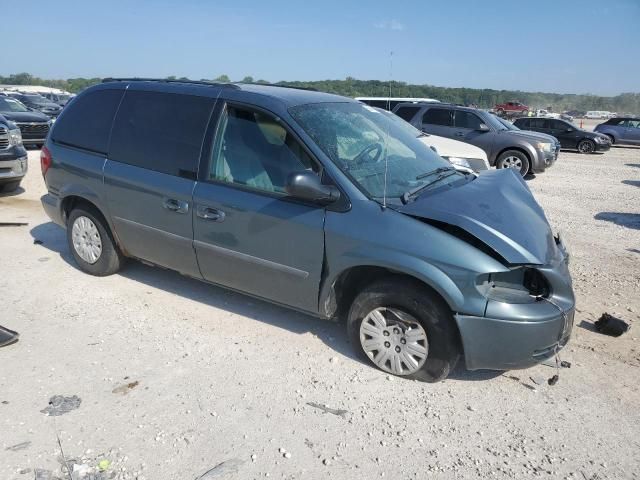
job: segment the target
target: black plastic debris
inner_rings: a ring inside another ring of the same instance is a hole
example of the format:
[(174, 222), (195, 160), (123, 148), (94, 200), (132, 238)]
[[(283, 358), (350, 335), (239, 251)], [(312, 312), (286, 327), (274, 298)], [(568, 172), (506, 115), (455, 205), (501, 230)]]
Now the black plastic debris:
[(571, 365), (573, 365), (569, 362), (564, 360), (560, 362), (560, 367), (565, 368), (571, 368)]
[(558, 381), (559, 379), (559, 375), (555, 374), (557, 375), (554, 375), (550, 378), (548, 380), (548, 384), (551, 386), (555, 385)]
[(325, 405), (322, 405), (318, 403), (312, 402), (307, 402), (307, 405), (321, 410), (325, 413), (329, 413), (338, 416), (344, 417), (348, 412), (347, 410), (330, 408)]
[(43, 241), (38, 239), (34, 239), (33, 242), (33, 244), (38, 245), (42, 245), (43, 243)]
[(74, 395), (69, 397), (65, 397), (61, 395), (54, 395), (49, 401), (49, 406), (42, 410), (41, 409), (41, 413), (44, 413), (50, 416), (57, 416), (65, 414), (75, 409), (79, 408), (81, 400), (78, 396)]
[(29, 224), (26, 222), (0, 222), (0, 227), (15, 227), (26, 226)]
[(0, 347), (6, 346), (16, 342), (19, 338), (19, 334), (14, 331), (0, 325)]
[(621, 319), (613, 316), (605, 312), (595, 323), (595, 327), (597, 331), (603, 334), (615, 337), (619, 337), (620, 336), (628, 331), (630, 327), (628, 323)]

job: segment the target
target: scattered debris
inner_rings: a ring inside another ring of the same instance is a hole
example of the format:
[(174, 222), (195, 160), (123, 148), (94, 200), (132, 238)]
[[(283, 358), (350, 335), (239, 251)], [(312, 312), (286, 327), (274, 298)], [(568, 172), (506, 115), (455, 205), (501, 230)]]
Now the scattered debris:
[(27, 448), (31, 445), (32, 441), (27, 441), (11, 446), (8, 447), (4, 450), (11, 451), (17, 451), (22, 450)]
[(117, 387), (112, 390), (112, 393), (125, 395), (132, 389), (139, 385), (139, 381), (134, 381)]
[(26, 222), (0, 222), (0, 227), (11, 227), (26, 226), (29, 224)]
[(530, 380), (537, 385), (542, 385), (544, 384), (546, 380), (544, 377), (538, 376), (529, 376)]
[(196, 478), (196, 480), (207, 480), (220, 477), (227, 474), (236, 473), (241, 465), (245, 462), (244, 461), (236, 458), (234, 458), (220, 463), (209, 470), (202, 475)]
[(78, 396), (74, 395), (69, 397), (65, 397), (61, 395), (54, 395), (49, 401), (49, 406), (42, 410), (41, 409), (41, 413), (45, 413), (49, 416), (57, 416), (65, 414), (71, 411), (76, 409), (80, 407), (81, 400)]
[(101, 471), (105, 471), (110, 467), (111, 463), (109, 460), (105, 459), (102, 459), (98, 464), (98, 469)]
[(561, 367), (564, 368), (571, 368), (571, 363), (567, 361), (561, 361), (560, 364)]
[(16, 342), (19, 338), (19, 334), (16, 332), (0, 325), (0, 347), (6, 346)]
[(33, 242), (33, 244), (38, 245), (42, 245), (43, 243), (43, 241), (38, 239), (34, 239)]
[(604, 334), (609, 336), (618, 337), (627, 332), (630, 327), (628, 323), (621, 319), (613, 316), (607, 313), (603, 313), (603, 314), (595, 323), (595, 327), (597, 331)]
[(35, 480), (52, 480), (52, 473), (50, 470), (40, 469), (36, 468), (34, 471), (35, 475)]
[(558, 381), (559, 379), (559, 375), (555, 374), (557, 375), (554, 375), (550, 378), (548, 380), (548, 384), (551, 386), (555, 385)]
[(319, 404), (314, 402), (307, 402), (307, 405), (321, 410), (325, 413), (330, 413), (334, 415), (344, 417), (348, 412), (347, 410), (337, 409), (330, 408), (324, 405)]
[(40, 262), (46, 262), (50, 260), (50, 257), (42, 257), (37, 260)]

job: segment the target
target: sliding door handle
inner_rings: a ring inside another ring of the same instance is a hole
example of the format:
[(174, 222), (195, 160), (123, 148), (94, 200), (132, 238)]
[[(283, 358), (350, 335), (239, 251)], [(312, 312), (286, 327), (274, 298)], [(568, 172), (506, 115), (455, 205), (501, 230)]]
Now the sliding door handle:
[(225, 212), (209, 207), (202, 205), (198, 205), (196, 209), (196, 215), (201, 218), (207, 220), (218, 222), (224, 221), (225, 217)]

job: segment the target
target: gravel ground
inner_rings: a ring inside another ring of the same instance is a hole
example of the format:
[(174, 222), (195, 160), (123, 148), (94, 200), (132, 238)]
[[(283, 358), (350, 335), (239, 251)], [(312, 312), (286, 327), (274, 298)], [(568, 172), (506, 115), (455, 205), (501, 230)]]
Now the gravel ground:
[[(101, 279), (82, 274), (73, 264), (62, 229), (48, 222), (38, 202), (44, 191), (36, 151), (30, 152), (30, 171), (19, 194), (0, 197), (0, 221), (25, 221), (26, 227), (0, 227), (0, 324), (21, 332), (20, 342), (0, 349), (0, 479), (45, 479), (48, 471), (62, 478), (61, 463), (95, 466), (103, 459), (103, 472), (92, 478), (185, 479), (210, 478), (391, 478), (395, 479), (518, 478), (620, 479), (640, 477), (639, 351), (635, 329), (617, 339), (594, 332), (592, 323), (605, 311), (637, 324), (640, 320), (640, 148), (615, 148), (606, 154), (587, 156), (564, 152), (553, 169), (528, 181), (554, 228), (563, 230), (573, 254), (571, 268), (578, 300), (575, 332), (562, 357), (572, 363), (554, 387), (545, 382), (556, 371), (543, 365), (519, 372), (467, 372), (459, 368), (445, 383), (427, 384), (389, 377), (354, 358), (342, 325), (325, 322), (182, 277), (175, 273), (132, 262), (119, 274)], [(77, 396), (70, 412), (56, 417), (41, 413), (54, 395)]]

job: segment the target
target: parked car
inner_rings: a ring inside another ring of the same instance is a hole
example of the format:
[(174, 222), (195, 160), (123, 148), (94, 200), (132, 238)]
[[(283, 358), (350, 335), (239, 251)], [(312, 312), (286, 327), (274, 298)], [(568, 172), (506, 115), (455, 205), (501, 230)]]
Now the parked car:
[(510, 130), (501, 123), (500, 119), (491, 113), (480, 110), (448, 104), (430, 104), (400, 104), (393, 111), (403, 119), (409, 118), (412, 125), (424, 132), (457, 140), (472, 144), (484, 150), (487, 155), (489, 164), (498, 168), (513, 168), (519, 171), (523, 176), (530, 172), (541, 173), (555, 162), (560, 146), (553, 137)]
[(0, 114), (0, 193), (6, 193), (15, 191), (19, 186), (28, 169), (27, 152), (23, 146), (20, 131), (16, 124)]
[(575, 110), (571, 110), (569, 111), (563, 112), (564, 114), (573, 118), (581, 118), (585, 116), (586, 114), (586, 112), (585, 111)]
[(490, 169), (486, 153), (481, 149), (473, 145), (459, 141), (422, 132), (409, 123), (392, 113), (384, 109), (373, 107), (378, 111), (409, 131), (413, 135), (447, 161), (456, 166), (470, 169), (476, 172), (484, 171)]
[(590, 119), (605, 119), (609, 118), (609, 112), (605, 111), (589, 111), (585, 113), (585, 118)]
[(43, 93), (42, 96), (51, 102), (56, 104), (60, 106), (60, 107), (64, 107), (68, 101), (73, 97), (68, 94), (52, 93)]
[(393, 97), (356, 97), (355, 99), (370, 106), (387, 110), (392, 111), (394, 107), (400, 103), (413, 102), (434, 102), (438, 104), (439, 100), (428, 98)]
[(543, 212), (523, 180), (513, 170), (491, 171), (478, 175), (458, 171), (406, 130), (366, 105), (345, 97), (278, 86), (122, 79), (87, 88), (64, 109), (41, 153), (41, 168), (48, 191), (41, 204), (54, 222), (66, 228), (69, 248), (80, 269), (92, 275), (113, 275), (129, 256), (327, 319), (346, 317), (348, 334), (361, 357), (389, 374), (434, 381), (445, 378), (462, 354), (468, 369), (522, 369), (555, 355), (568, 341), (572, 328), (575, 302), (567, 264), (568, 256), (560, 236), (554, 236)]
[(528, 117), (516, 119), (513, 124), (522, 130), (529, 130), (552, 135), (560, 141), (561, 148), (577, 150), (581, 153), (588, 153), (601, 152), (609, 150), (611, 145), (610, 139), (605, 135), (581, 129), (570, 123), (564, 120), (550, 118)]
[(496, 104), (493, 110), (499, 115), (510, 114), (516, 114), (527, 115), (530, 110), (528, 106), (516, 101), (512, 101), (501, 104)]
[(35, 111), (29, 109), (19, 101), (12, 97), (6, 96), (0, 96), (0, 113), (7, 119), (16, 123), (20, 130), (23, 144), (27, 146), (34, 145), (38, 147), (42, 146), (49, 131), (51, 124), (49, 117), (39, 112)]
[(62, 110), (61, 106), (48, 100), (40, 95), (34, 94), (11, 93), (10, 96), (18, 100), (27, 107), (40, 112), (46, 115), (50, 118), (56, 118)]
[(640, 117), (616, 117), (596, 126), (594, 131), (605, 135), (609, 138), (612, 144), (625, 145), (640, 145)]

